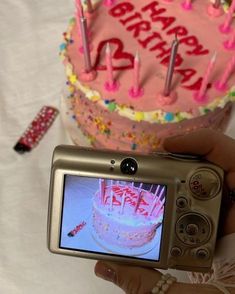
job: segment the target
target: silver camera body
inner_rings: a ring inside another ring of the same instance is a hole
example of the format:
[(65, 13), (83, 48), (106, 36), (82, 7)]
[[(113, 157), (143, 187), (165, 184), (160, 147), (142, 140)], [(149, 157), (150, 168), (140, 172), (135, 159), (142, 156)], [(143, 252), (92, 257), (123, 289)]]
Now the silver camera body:
[(155, 153), (151, 155), (123, 152), (115, 152), (108, 150), (97, 150), (72, 146), (57, 146), (54, 151), (51, 170), (48, 222), (48, 247), (51, 252), (86, 258), (114, 261), (135, 265), (165, 269), (172, 268), (181, 270), (206, 272), (211, 268), (216, 240), (222, 193), (223, 181), (223, 170), (217, 166), (193, 156), (167, 153)]

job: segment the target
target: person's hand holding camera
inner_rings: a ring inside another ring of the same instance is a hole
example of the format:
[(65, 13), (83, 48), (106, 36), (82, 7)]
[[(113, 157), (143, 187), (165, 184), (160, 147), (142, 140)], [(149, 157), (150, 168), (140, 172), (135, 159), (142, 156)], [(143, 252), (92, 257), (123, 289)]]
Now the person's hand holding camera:
[[(225, 173), (225, 184), (229, 192), (235, 194), (235, 141), (219, 132), (204, 129), (188, 135), (170, 138), (166, 140), (164, 146), (167, 151), (176, 153), (195, 154), (203, 156), (207, 160), (221, 167)], [(123, 265), (109, 262), (98, 261), (95, 267), (95, 272), (97, 276), (114, 283), (122, 289), (128, 294), (145, 294), (150, 293), (156, 284), (161, 278), (162, 274), (158, 270)], [(235, 204), (230, 200), (227, 192), (225, 191), (222, 202), (222, 207), (220, 219), (220, 224), (218, 234), (221, 237), (234, 233), (235, 233)], [(220, 293), (222, 292), (212, 285), (202, 284), (173, 283), (167, 293), (171, 294), (172, 293), (206, 293)], [(231, 293), (235, 293), (235, 288), (228, 288)]]

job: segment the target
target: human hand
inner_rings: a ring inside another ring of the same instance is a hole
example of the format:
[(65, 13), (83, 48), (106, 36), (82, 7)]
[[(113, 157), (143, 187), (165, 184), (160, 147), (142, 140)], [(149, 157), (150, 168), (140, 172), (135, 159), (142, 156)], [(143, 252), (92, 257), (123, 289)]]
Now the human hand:
[[(207, 160), (221, 167), (225, 172), (225, 183), (230, 191), (235, 189), (235, 141), (219, 132), (208, 130), (210, 129), (202, 129), (202, 130), (183, 136), (169, 138), (165, 142), (164, 146), (166, 151), (177, 153), (195, 154), (200, 155)], [(95, 271), (96, 275), (106, 280), (113, 282), (128, 294), (145, 294), (150, 293), (154, 286), (161, 278), (161, 274), (158, 270), (122, 265), (117, 263), (105, 262), (99, 262), (96, 264)], [(233, 233), (235, 232), (235, 204), (230, 203), (226, 194), (223, 197), (222, 209), (220, 219), (220, 235), (222, 236)], [(219, 293), (216, 289), (208, 285), (195, 285), (183, 283), (174, 283), (167, 293), (169, 294), (182, 292), (183, 293)]]
[(183, 136), (173, 137), (166, 140), (164, 146), (167, 151), (177, 153), (181, 153), (199, 155), (210, 162), (215, 164), (219, 166), (223, 169), (225, 173), (225, 177), (224, 179), (225, 183), (224, 192), (222, 200), (219, 229), (218, 232), (220, 238), (224, 236), (235, 232), (235, 203), (231, 202), (228, 196), (228, 190), (235, 191), (235, 140), (225, 135), (220, 132), (214, 131), (207, 129), (203, 129), (196, 132)]

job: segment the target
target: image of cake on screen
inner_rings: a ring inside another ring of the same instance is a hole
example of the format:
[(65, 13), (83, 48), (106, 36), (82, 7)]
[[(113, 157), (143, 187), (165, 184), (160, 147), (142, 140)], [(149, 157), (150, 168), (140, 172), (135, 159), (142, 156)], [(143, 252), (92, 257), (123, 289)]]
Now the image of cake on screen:
[(159, 261), (160, 256), (163, 222), (167, 187), (160, 184), (152, 184), (85, 177), (66, 175), (65, 178), (63, 204), (63, 210), (61, 222), (60, 248), (88, 252), (122, 256), (155, 261)]

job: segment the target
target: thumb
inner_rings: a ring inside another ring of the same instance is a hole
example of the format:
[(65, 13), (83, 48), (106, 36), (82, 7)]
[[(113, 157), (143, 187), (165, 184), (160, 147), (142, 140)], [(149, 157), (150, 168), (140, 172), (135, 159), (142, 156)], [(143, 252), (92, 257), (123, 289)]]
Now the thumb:
[(186, 135), (175, 137), (171, 137), (165, 140), (164, 145), (164, 150), (175, 153), (186, 153), (190, 154), (201, 155), (210, 162), (215, 164), (221, 167), (227, 174), (227, 184), (230, 189), (234, 189), (235, 185), (235, 140), (227, 136), (222, 133), (217, 131), (213, 131), (209, 129), (203, 129)]
[(155, 270), (146, 268), (132, 266), (128, 266), (115, 263), (98, 261), (95, 267), (95, 274), (99, 277), (108, 281), (112, 282), (123, 290), (128, 294), (136, 294), (151, 293), (151, 291), (156, 284), (161, 278), (161, 273)]

